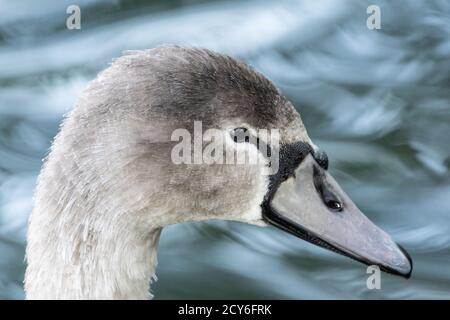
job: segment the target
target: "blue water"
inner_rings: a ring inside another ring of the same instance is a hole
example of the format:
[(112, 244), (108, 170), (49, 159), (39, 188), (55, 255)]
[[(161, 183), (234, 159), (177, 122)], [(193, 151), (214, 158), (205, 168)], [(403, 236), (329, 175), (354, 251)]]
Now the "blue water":
[[(450, 1), (444, 1), (221, 1), (75, 1), (81, 8), (82, 30), (66, 30), (66, 7), (74, 1), (10, 1), (0, 2), (0, 298), (23, 299), (24, 251), (27, 219), (32, 207), (32, 193), (40, 166), (64, 113), (70, 110), (82, 88), (124, 50), (149, 48), (166, 42), (202, 46), (233, 55), (253, 65), (275, 82), (300, 111), (310, 135), (329, 155), (333, 174), (364, 212), (411, 252), (415, 269), (410, 280), (382, 274), (381, 290), (368, 290), (366, 268), (358, 263), (319, 248), (271, 228), (259, 228), (237, 223), (218, 221), (182, 224), (166, 228), (163, 232), (159, 249), (158, 281), (153, 287), (156, 298), (256, 298), (333, 299), (450, 298)], [(381, 6), (381, 30), (369, 30), (366, 26), (366, 8), (370, 3)]]

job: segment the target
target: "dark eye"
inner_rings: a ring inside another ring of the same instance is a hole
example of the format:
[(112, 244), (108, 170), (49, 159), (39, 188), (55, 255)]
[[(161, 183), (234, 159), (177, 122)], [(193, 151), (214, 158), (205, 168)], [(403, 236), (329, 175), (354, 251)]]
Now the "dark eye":
[(241, 128), (236, 128), (231, 131), (231, 136), (234, 142), (238, 143), (245, 142), (249, 142), (249, 133), (248, 129), (240, 127)]

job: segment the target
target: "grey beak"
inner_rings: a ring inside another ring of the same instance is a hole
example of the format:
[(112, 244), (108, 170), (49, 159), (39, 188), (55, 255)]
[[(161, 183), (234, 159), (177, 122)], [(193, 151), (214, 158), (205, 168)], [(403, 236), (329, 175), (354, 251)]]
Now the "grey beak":
[(295, 170), (293, 175), (281, 183), (265, 207), (264, 218), (270, 223), (296, 236), (320, 246), (352, 258), (367, 265), (377, 265), (383, 271), (409, 278), (412, 271), (412, 262), (406, 251), (395, 243), (390, 236), (370, 221), (357, 207), (328, 172), (319, 165), (310, 153), (303, 160)]

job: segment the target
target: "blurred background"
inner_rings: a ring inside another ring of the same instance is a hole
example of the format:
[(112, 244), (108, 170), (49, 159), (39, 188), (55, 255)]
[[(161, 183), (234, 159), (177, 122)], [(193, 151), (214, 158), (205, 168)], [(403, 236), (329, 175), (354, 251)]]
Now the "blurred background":
[[(422, 1), (306, 1), (283, 0), (273, 1), (203, 1), (199, 0), (153, 1), (96, 1), (0, 0), (0, 299), (20, 299), (24, 297), (23, 287), (25, 239), (28, 215), (31, 211), (33, 190), (40, 167), (64, 114), (71, 109), (84, 87), (123, 50), (149, 48), (165, 43), (201, 46), (232, 55), (249, 63), (273, 80), (298, 109), (313, 141), (329, 153), (332, 173), (366, 215), (389, 233), (411, 253), (415, 269), (410, 281), (382, 273), (381, 290), (368, 290), (366, 286), (366, 267), (349, 259), (321, 249), (272, 228), (263, 229), (238, 223), (217, 221), (181, 224), (164, 229), (159, 248), (158, 280), (152, 287), (157, 299), (190, 298), (385, 299), (450, 298), (450, 2), (446, 0)], [(368, 30), (366, 9), (371, 3), (381, 7), (381, 30)], [(68, 30), (66, 9), (72, 3), (81, 7), (81, 30)]]

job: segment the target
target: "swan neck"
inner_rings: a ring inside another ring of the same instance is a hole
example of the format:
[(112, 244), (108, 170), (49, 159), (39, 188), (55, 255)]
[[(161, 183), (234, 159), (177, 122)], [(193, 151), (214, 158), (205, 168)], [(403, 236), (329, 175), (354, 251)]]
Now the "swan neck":
[(160, 228), (141, 228), (124, 224), (119, 221), (103, 221), (101, 225), (95, 221), (91, 222), (85, 220), (76, 224), (66, 221), (68, 216), (72, 216), (77, 213), (60, 212), (56, 219), (50, 215), (37, 212), (39, 205), (32, 214), (29, 226), (28, 236), (27, 259), (28, 264), (25, 279), (26, 299), (151, 299), (150, 284), (155, 275), (155, 270), (157, 262), (157, 247), (161, 230)]

